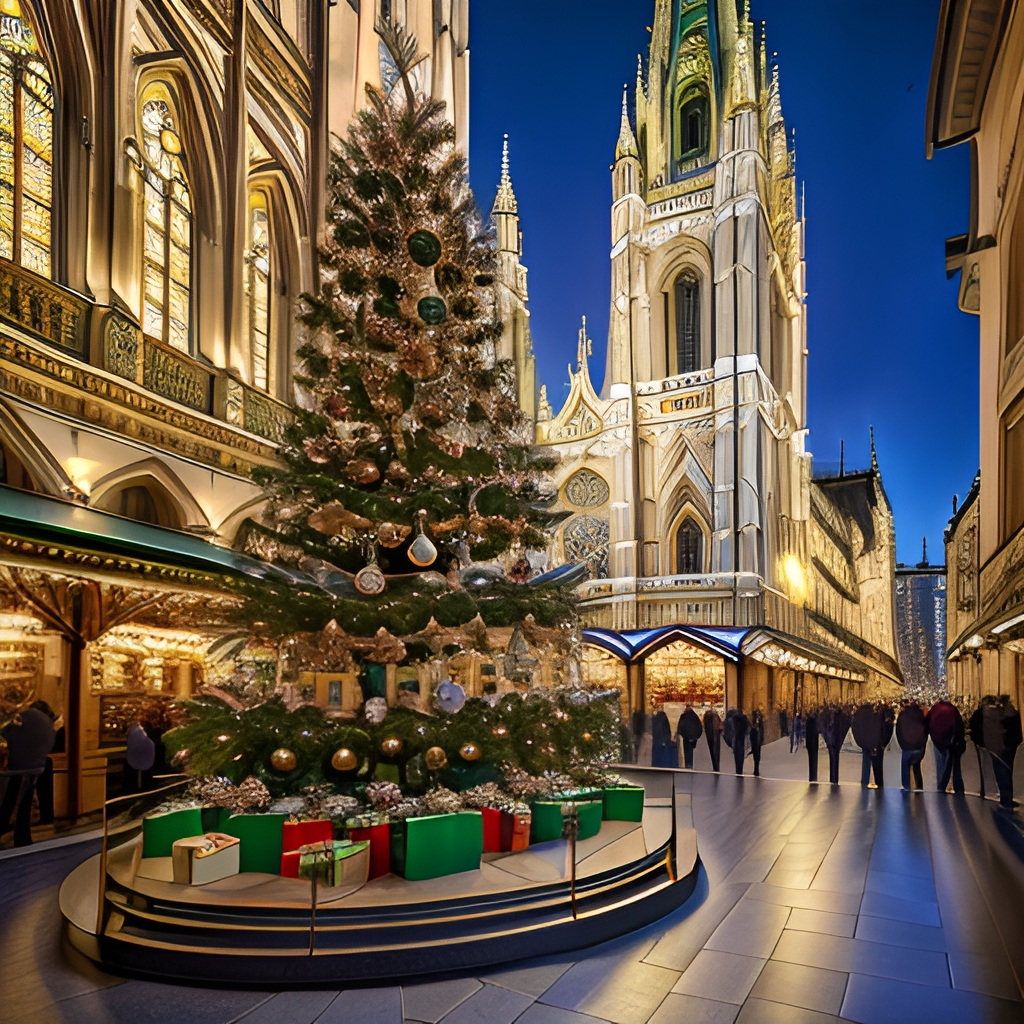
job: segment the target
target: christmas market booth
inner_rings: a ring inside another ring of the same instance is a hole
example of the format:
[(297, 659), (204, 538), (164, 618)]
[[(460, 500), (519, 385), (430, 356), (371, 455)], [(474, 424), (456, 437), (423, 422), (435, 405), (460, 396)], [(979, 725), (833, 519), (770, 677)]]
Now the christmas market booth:
[(589, 685), (618, 690), (623, 721), (632, 723), (633, 732), (643, 732), (642, 716), (664, 712), (673, 725), (687, 706), (724, 713), (733, 706), (749, 713), (759, 708), (767, 721), (767, 740), (779, 738), (779, 710), (790, 714), (829, 703), (858, 703), (871, 670), (845, 652), (765, 626), (735, 627), (672, 625), (652, 629), (620, 631), (597, 628), (583, 629), (582, 675)]

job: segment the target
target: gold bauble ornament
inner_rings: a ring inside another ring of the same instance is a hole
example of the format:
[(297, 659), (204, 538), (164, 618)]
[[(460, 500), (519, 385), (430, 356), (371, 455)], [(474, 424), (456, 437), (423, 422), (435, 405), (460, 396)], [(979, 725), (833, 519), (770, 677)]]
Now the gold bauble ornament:
[(463, 744), (460, 748), (459, 753), (463, 760), (468, 761), (474, 761), (479, 759), (481, 755), (481, 747), (476, 743), (471, 741)]
[(294, 770), (297, 766), (297, 758), (294, 752), (288, 748), (281, 747), (274, 750), (270, 757), (270, 762), (273, 769), (282, 773), (288, 773)]
[(355, 752), (348, 748), (344, 747), (340, 747), (334, 753), (331, 758), (331, 765), (335, 770), (343, 772), (351, 771), (358, 767), (359, 760)]
[(498, 725), (492, 729), (493, 734), (497, 737), (504, 737), (508, 735), (508, 730), (506, 726), (502, 725)]
[(446, 753), (442, 747), (438, 746), (434, 746), (427, 749), (424, 755), (424, 760), (427, 768), (432, 771), (437, 771), (442, 769), (447, 766), (448, 762)]
[(586, 742), (590, 742), (593, 738), (591, 732), (583, 732), (581, 738)]
[(380, 742), (380, 750), (385, 756), (392, 757), (397, 756), (401, 751), (403, 747), (403, 742), (399, 737), (393, 736), (387, 736)]

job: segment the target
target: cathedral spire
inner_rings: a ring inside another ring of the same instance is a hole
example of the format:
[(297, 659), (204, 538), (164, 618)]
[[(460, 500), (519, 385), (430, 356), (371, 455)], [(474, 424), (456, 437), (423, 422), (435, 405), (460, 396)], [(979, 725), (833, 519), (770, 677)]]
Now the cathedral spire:
[(871, 468), (874, 472), (879, 473), (879, 466), (875, 444), (875, 441), (873, 425), (869, 425)]
[(639, 152), (634, 133), (630, 124), (627, 103), (627, 87), (624, 83), (623, 87), (620, 131), (616, 148), (616, 160), (626, 157), (639, 157)]
[(509, 171), (508, 133), (503, 136), (503, 147), (501, 165), (501, 178), (492, 209), (492, 214), (517, 214), (517, 201), (514, 193)]

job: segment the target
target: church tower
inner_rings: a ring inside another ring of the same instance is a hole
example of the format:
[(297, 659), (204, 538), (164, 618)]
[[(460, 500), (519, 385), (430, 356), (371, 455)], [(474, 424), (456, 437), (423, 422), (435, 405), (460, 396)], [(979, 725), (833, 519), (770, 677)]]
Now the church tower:
[(562, 537), (564, 559), (589, 557), (609, 583), (594, 583), (585, 607), (590, 623), (619, 629), (688, 622), (737, 626), (769, 621), (792, 627), (793, 607), (779, 566), (788, 554), (803, 560), (805, 532), (790, 525), (808, 519), (809, 457), (804, 453), (806, 356), (801, 223), (797, 213), (793, 161), (781, 112), (777, 71), (767, 72), (763, 34), (758, 41), (743, 0), (656, 0), (646, 75), (638, 66), (632, 121), (625, 92), (612, 172), (610, 317), (605, 376), (598, 398), (590, 387), (585, 346), (565, 407), (549, 421), (538, 423), (538, 439), (561, 457), (559, 501), (580, 514), (566, 521)]
[(528, 310), (527, 269), (522, 263), (522, 240), (517, 202), (510, 175), (508, 138), (506, 134), (503, 143), (500, 181), (491, 212), (497, 247), (497, 272), (495, 284), (496, 315), (502, 326), (502, 334), (497, 347), (497, 358), (510, 360), (515, 368), (519, 405), (532, 420), (537, 418), (535, 357), (533, 353)]

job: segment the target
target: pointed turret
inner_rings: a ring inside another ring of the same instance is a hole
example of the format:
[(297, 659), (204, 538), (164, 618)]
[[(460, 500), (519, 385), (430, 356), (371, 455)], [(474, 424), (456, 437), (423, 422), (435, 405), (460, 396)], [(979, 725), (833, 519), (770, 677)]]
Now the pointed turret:
[(503, 141), (500, 181), (491, 211), (496, 230), (499, 250), (521, 255), (521, 243), (519, 227), (518, 207), (509, 172), (509, 152), (508, 135), (504, 134)]
[(640, 195), (642, 191), (642, 173), (639, 150), (634, 132), (630, 123), (627, 101), (627, 86), (623, 84), (620, 130), (616, 146), (615, 161), (613, 168), (613, 201), (629, 195)]

